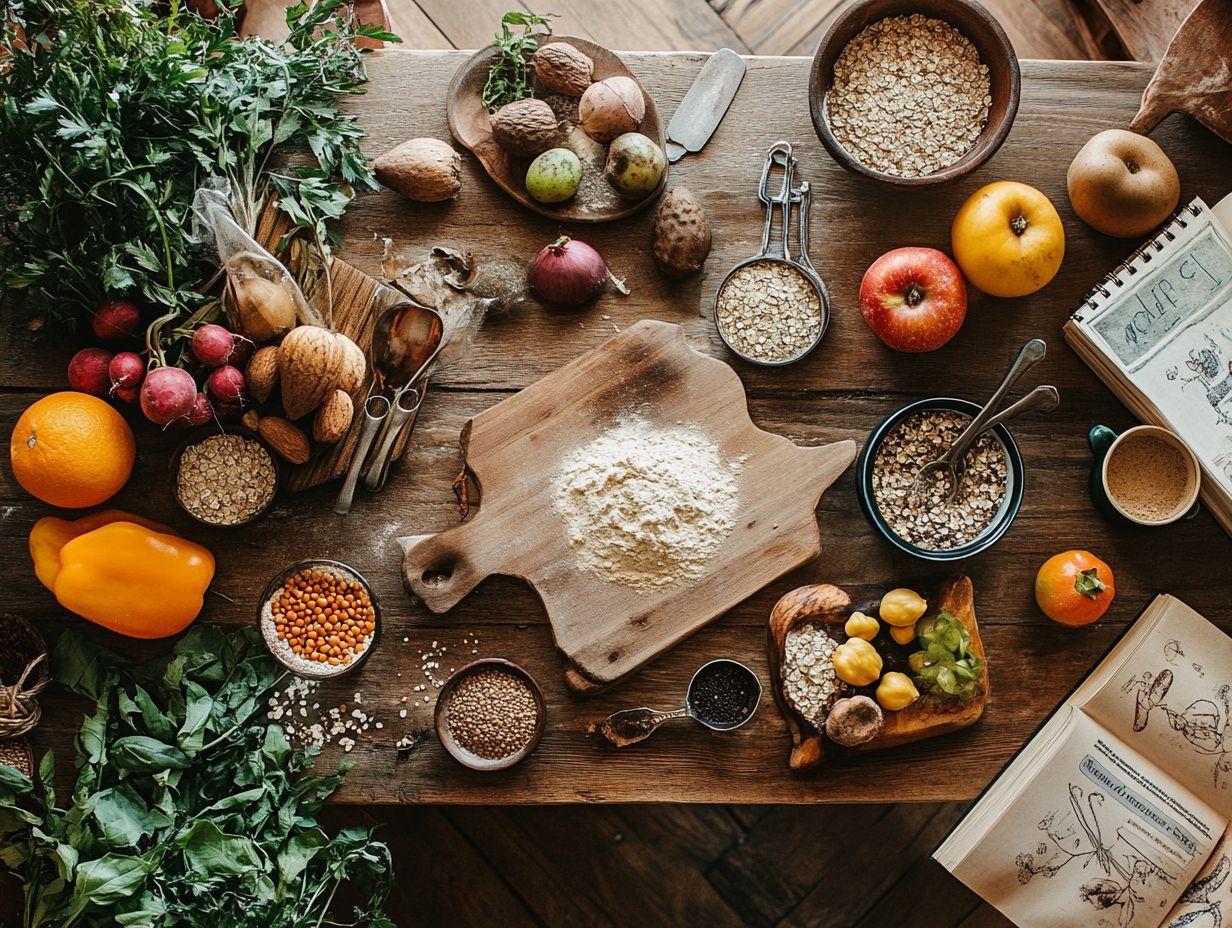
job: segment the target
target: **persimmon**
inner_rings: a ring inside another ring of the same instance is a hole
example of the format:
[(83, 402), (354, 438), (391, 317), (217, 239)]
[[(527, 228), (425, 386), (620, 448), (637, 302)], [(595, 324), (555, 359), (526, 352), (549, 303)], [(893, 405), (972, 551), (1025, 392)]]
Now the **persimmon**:
[(1105, 614), (1115, 597), (1115, 586), (1113, 572), (1107, 564), (1086, 550), (1069, 550), (1053, 556), (1042, 565), (1036, 577), (1035, 592), (1038, 605), (1050, 619), (1068, 626), (1084, 626), (1096, 621)]

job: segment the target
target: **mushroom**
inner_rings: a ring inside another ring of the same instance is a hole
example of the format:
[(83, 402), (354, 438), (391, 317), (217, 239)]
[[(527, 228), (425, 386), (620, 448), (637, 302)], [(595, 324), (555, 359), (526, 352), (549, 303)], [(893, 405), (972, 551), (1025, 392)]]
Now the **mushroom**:
[(857, 695), (852, 697), (840, 699), (833, 706), (825, 724), (826, 733), (831, 740), (840, 745), (847, 747), (854, 747), (872, 740), (881, 732), (884, 724), (884, 717), (881, 709), (873, 699), (863, 695)]

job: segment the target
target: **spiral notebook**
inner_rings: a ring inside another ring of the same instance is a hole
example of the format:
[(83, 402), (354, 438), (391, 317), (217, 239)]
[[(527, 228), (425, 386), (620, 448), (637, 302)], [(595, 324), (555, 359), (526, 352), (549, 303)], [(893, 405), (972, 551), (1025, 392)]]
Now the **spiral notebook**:
[(1067, 342), (1122, 401), (1145, 422), (1170, 428), (1186, 441), (1202, 462), (1203, 502), (1227, 532), (1232, 535), (1232, 193), (1212, 208), (1196, 197), (1180, 209), (1159, 231), (1112, 271), (1088, 295), (1063, 329)]

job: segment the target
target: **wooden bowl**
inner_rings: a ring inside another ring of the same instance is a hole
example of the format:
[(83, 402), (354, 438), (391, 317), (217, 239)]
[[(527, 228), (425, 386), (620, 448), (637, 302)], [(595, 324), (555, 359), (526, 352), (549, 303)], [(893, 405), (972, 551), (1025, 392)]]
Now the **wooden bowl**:
[[(809, 97), (812, 121), (819, 139), (836, 162), (853, 173), (902, 188), (935, 186), (951, 182), (974, 171), (997, 151), (1007, 137), (1017, 112), (1021, 82), (1018, 60), (1008, 37), (994, 16), (975, 0), (865, 0), (849, 9), (836, 19), (820, 42), (810, 73)], [(972, 148), (954, 164), (928, 175), (909, 177), (885, 173), (865, 165), (843, 147), (830, 129), (825, 113), (825, 98), (832, 84), (834, 64), (851, 39), (866, 27), (882, 19), (915, 13), (945, 21), (968, 38), (989, 70), (991, 103), (987, 122)]]
[[(489, 115), (480, 98), (497, 51), (491, 45), (475, 53), (460, 66), (451, 81), (446, 96), (446, 115), (451, 134), (475, 156), (488, 175), (512, 198), (541, 215), (571, 223), (603, 223), (627, 217), (643, 210), (658, 199), (666, 187), (670, 165), (666, 166), (659, 184), (651, 194), (640, 200), (621, 199), (618, 204), (607, 209), (587, 210), (581, 208), (575, 198), (560, 204), (545, 204), (534, 200), (525, 189), (525, 175), (531, 159), (514, 156), (499, 146), (492, 138)], [(617, 76), (630, 77), (642, 91), (646, 107), (644, 120), (637, 131), (652, 139), (665, 151), (666, 138), (654, 101), (638, 79), (615, 53), (584, 39), (559, 36), (539, 36), (539, 45), (562, 41), (571, 45), (592, 59), (594, 82)]]
[[(438, 696), (434, 712), (434, 727), (438, 738), (448, 754), (464, 766), (477, 771), (494, 771), (512, 767), (530, 755), (540, 742), (546, 726), (546, 701), (536, 680), (526, 669), (515, 663), (501, 658), (484, 658), (470, 663), (460, 668), (447, 679)], [(519, 751), (505, 757), (493, 759), (483, 758), (463, 748), (454, 738), (450, 731), (447, 715), (448, 705), (457, 686), (464, 678), (475, 672), (488, 669), (503, 670), (520, 678), (531, 689), (536, 705), (537, 717), (534, 731), (529, 740)]]
[[(282, 488), (283, 474), (282, 460), (255, 431), (239, 424), (214, 422), (193, 429), (176, 448), (172, 455), (169, 466), (172, 496), (180, 510), (191, 519), (204, 526), (219, 529), (233, 529), (251, 525), (268, 513)], [(238, 435), (256, 442), (265, 450), (273, 464), (275, 479), (273, 492), (268, 502), (246, 519), (235, 523), (218, 523), (205, 520), (189, 510), (180, 497), (178, 489), (178, 472), (182, 456), (188, 448), (209, 438), (221, 434)]]

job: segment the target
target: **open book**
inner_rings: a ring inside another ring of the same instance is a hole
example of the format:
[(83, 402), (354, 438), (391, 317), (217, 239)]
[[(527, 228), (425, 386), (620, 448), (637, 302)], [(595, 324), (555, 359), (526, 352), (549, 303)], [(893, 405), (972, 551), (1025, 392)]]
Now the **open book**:
[(1190, 201), (1162, 229), (1098, 284), (1063, 329), (1067, 342), (1122, 401), (1143, 421), (1171, 429), (1183, 438), (1198, 456), (1203, 472), (1203, 501), (1227, 532), (1232, 533), (1232, 193), (1211, 209), (1199, 197)]
[(1160, 595), (991, 785), (933, 857), (1022, 928), (1068, 928), (1091, 925), (1112, 928), (1212, 928), (1232, 921), (1232, 841), (1228, 836), (1232, 804), (1232, 639), (1176, 598)]

